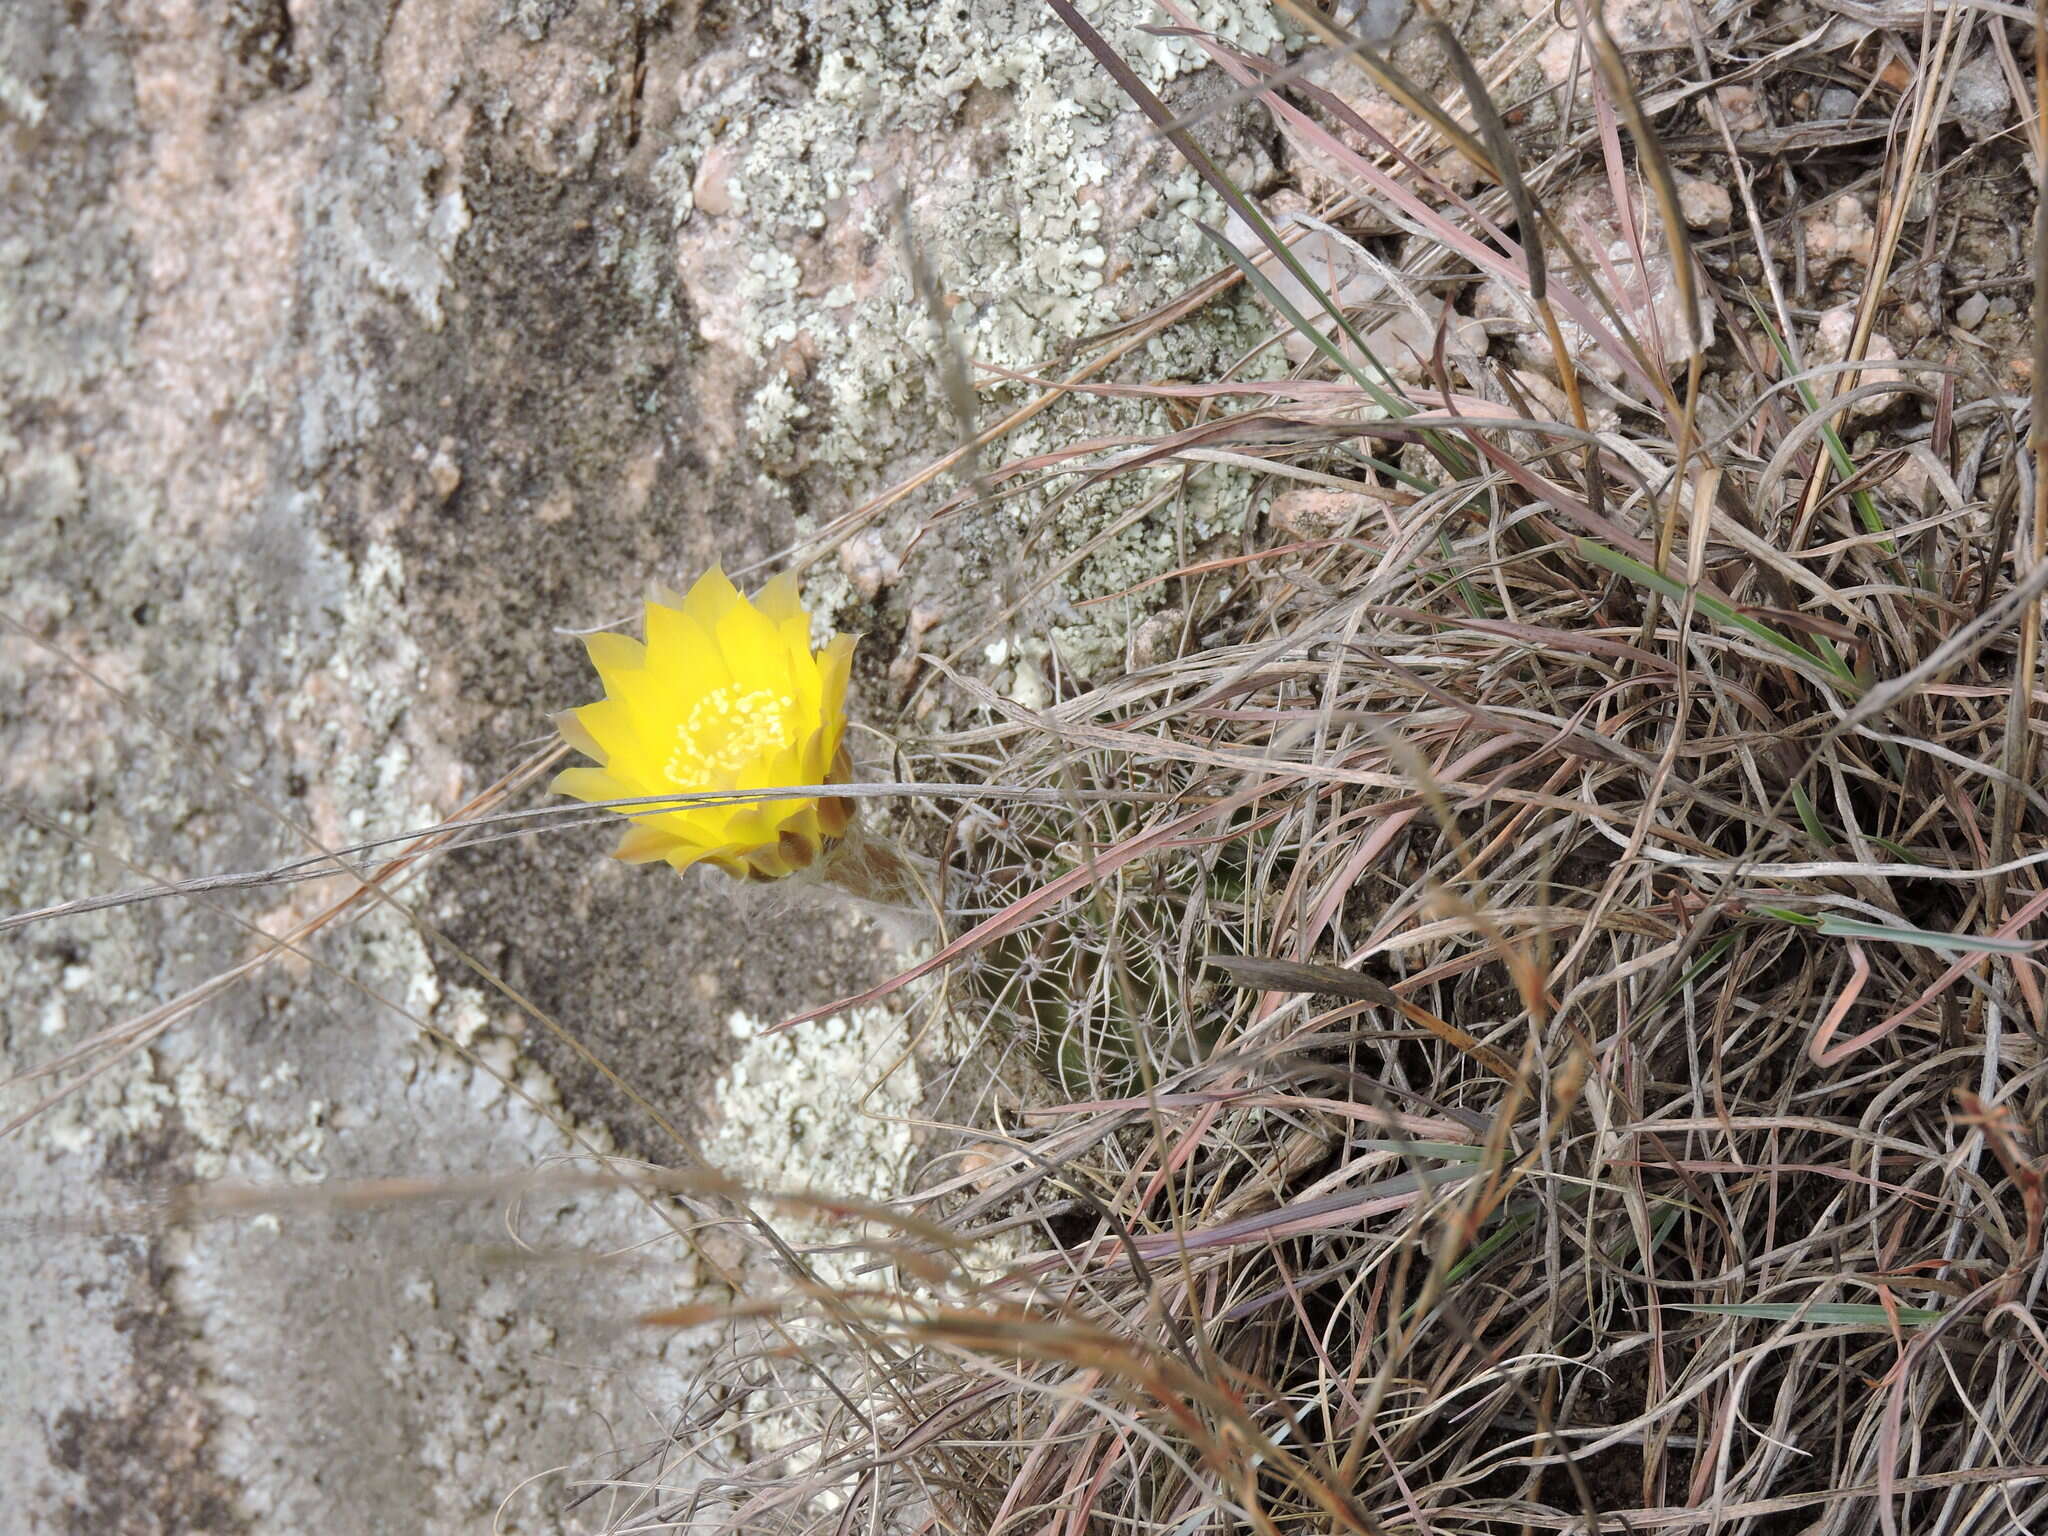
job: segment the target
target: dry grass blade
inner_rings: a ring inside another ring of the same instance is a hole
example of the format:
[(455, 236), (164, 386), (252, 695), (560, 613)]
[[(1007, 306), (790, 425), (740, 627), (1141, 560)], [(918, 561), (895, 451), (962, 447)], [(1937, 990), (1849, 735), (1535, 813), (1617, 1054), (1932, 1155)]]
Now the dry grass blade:
[(1239, 985), (1272, 991), (1318, 992), (1364, 1000), (1399, 1013), (1506, 1080), (1513, 1080), (1518, 1072), (1514, 1064), (1461, 1029), (1396, 995), (1388, 986), (1369, 977), (1338, 968), (1269, 958), (1208, 954), (1203, 962), (1230, 975)]

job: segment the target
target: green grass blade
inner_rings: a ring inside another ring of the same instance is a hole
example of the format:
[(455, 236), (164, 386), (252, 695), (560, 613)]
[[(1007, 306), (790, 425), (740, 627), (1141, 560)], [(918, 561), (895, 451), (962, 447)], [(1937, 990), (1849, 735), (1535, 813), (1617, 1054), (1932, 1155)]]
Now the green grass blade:
[(2013, 955), (2033, 954), (2045, 942), (1933, 931), (1869, 922), (1827, 914), (1819, 919), (1818, 930), (1822, 935), (1901, 944), (1954, 954), (1984, 952)]
[(1731, 932), (1715, 940), (1700, 957), (1691, 963), (1681, 975), (1653, 1004), (1650, 1013), (1655, 1014), (1727, 954), (1734, 945), (1737, 936)]
[[(1832, 422), (1823, 422), (1820, 429), (1824, 444), (1839, 478), (1851, 480), (1858, 468)], [(1751, 306), (1788, 375), (1797, 371), (1796, 364), (1783, 338), (1755, 296), (1750, 294)], [(1866, 531), (1872, 533), (1884, 533), (1887, 527), (1869, 491), (1858, 490), (1852, 493), (1852, 502)], [(1819, 401), (1807, 384), (1800, 382), (1794, 386), (1807, 411), (1811, 413), (1819, 409)], [(1887, 555), (1895, 553), (1893, 543), (1887, 539), (1882, 547)]]
[(1838, 655), (1817, 653), (1766, 624), (1741, 613), (1724, 600), (1688, 587), (1639, 561), (1582, 536), (1573, 542), (1583, 558), (1658, 592), (1674, 603), (1682, 602), (1690, 593), (1698, 609), (1719, 623), (1753, 637), (1825, 675), (1832, 684), (1860, 693), (1861, 685)]
[[(1473, 1245), (1469, 1252), (1452, 1266), (1446, 1275), (1445, 1288), (1446, 1294), (1468, 1275), (1474, 1272), (1504, 1247), (1534, 1225), (1540, 1213), (1540, 1207), (1532, 1204), (1510, 1206), (1495, 1229)], [(1420, 1303), (1412, 1303), (1402, 1314), (1402, 1325), (1406, 1326), (1413, 1318)]]
[[(1805, 1321), (1832, 1326), (1862, 1326), (1888, 1329), (1892, 1324), (1892, 1314), (1879, 1304), (1814, 1302), (1794, 1303), (1671, 1304), (1670, 1310), (1700, 1314), (1769, 1321)], [(1895, 1309), (1898, 1322), (1911, 1326), (1923, 1326), (1941, 1321), (1945, 1314), (1938, 1310), (1902, 1306)]]
[(1832, 847), (1834, 840), (1830, 838), (1820, 820), (1815, 806), (1802, 785), (1795, 783), (1790, 787), (1796, 814), (1809, 838), (1820, 850), (1825, 851)]

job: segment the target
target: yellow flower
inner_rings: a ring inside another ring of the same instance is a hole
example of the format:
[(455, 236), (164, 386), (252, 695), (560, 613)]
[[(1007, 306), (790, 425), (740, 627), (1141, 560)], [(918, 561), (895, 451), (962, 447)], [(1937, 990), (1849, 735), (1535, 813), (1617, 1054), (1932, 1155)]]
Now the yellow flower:
[[(645, 644), (611, 633), (586, 637), (587, 650), (606, 688), (606, 699), (553, 718), (564, 739), (599, 765), (567, 769), (554, 779), (553, 792), (599, 801), (695, 792), (767, 789), (844, 780), (845, 697), (854, 637), (836, 636), (815, 654), (793, 576), (778, 576), (751, 603), (714, 567), (683, 598), (666, 591), (645, 606)], [(679, 870), (701, 861), (750, 879), (779, 878), (814, 862), (825, 842), (844, 833), (852, 811), (848, 799), (827, 796), (684, 805), (671, 810), (625, 810), (634, 819), (614, 853), (626, 862), (666, 861)]]

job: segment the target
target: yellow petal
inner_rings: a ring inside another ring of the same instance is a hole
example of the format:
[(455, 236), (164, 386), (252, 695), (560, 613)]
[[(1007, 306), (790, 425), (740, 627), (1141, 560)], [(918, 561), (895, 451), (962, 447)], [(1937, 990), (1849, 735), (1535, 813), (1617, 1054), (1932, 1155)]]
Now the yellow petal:
[(828, 771), (836, 744), (828, 739), (828, 725), (822, 723), (799, 740), (796, 746), (798, 761), (797, 777), (792, 782), (811, 784), (822, 784), (828, 782)]
[(810, 639), (811, 627), (810, 618), (802, 606), (797, 578), (791, 573), (783, 573), (769, 582), (756, 597), (755, 606), (774, 628), (793, 671), (811, 658)]
[[(802, 801), (781, 799), (743, 802), (735, 807), (723, 831), (730, 841), (742, 847), (757, 846), (775, 841), (779, 827)], [(771, 757), (747, 766), (738, 776), (740, 789), (779, 788), (801, 783), (801, 779), (795, 776), (797, 757), (794, 749), (784, 749)]]
[(638, 707), (628, 698), (612, 697), (576, 710), (576, 719), (606, 752), (605, 767), (623, 782), (653, 786), (645, 792), (654, 793), (671, 787), (663, 771), (671, 748), (662, 735), (657, 735), (644, 703)]
[[(629, 724), (626, 728), (642, 751), (636, 759), (636, 773), (658, 772), (672, 746), (678, 720), (688, 708), (682, 704), (670, 679), (651, 670), (610, 677), (610, 701), (618, 705)], [(608, 743), (616, 737), (600, 735)]]
[(591, 660), (601, 676), (609, 682), (614, 674), (640, 670), (646, 664), (646, 649), (641, 643), (624, 636), (606, 632), (581, 637)]
[(651, 667), (666, 665), (682, 655), (686, 649), (685, 615), (678, 606), (649, 601), (643, 609), (643, 624)]
[(733, 680), (709, 631), (693, 616), (677, 608), (649, 604), (646, 610), (646, 631), (648, 639), (648, 671), (672, 684), (684, 705)]
[(754, 600), (754, 606), (773, 624), (779, 628), (792, 619), (803, 619), (808, 633), (808, 617), (802, 608), (797, 579), (793, 573), (783, 572), (770, 580), (761, 590)]
[(820, 708), (827, 733), (828, 755), (836, 751), (844, 727), (851, 661), (858, 637), (836, 634), (818, 657), (822, 691)]
[(746, 804), (728, 803), (712, 805), (695, 805), (671, 818), (679, 832), (699, 847), (718, 848), (746, 840), (735, 829), (736, 820), (746, 814)]
[(824, 703), (827, 710), (837, 714), (843, 712), (852, 656), (858, 637), (849, 635), (835, 635), (817, 658), (825, 687)]
[(549, 717), (556, 730), (572, 748), (595, 760), (599, 766), (606, 765), (608, 754), (573, 711), (563, 711)]
[(550, 784), (550, 793), (569, 796), (588, 802), (602, 802), (636, 797), (638, 791), (622, 783), (604, 768), (574, 767), (559, 772)]
[[(793, 745), (763, 756), (740, 769), (735, 787), (741, 789), (784, 788), (808, 783), (803, 774), (804, 759), (800, 746)], [(789, 801), (761, 803), (773, 807), (794, 803)]]
[(678, 839), (655, 824), (636, 823), (625, 830), (612, 856), (622, 862), (641, 863), (671, 859), (678, 849)]
[(616, 698), (608, 698), (573, 711), (574, 718), (587, 736), (610, 755), (628, 754), (637, 745), (633, 713), (626, 704)]
[(719, 620), (733, 608), (744, 605), (745, 600), (725, 575), (721, 567), (714, 565), (691, 588), (680, 605), (681, 610), (702, 623), (708, 631), (714, 631)]
[(791, 711), (790, 717), (798, 730), (807, 730), (819, 722), (822, 697), (822, 684), (816, 663), (807, 645), (791, 649), (785, 648), (790, 684)]
[(788, 653), (774, 625), (752, 605), (743, 603), (721, 615), (715, 629), (718, 648), (737, 686), (744, 689), (765, 688), (779, 695), (793, 695), (794, 686)]

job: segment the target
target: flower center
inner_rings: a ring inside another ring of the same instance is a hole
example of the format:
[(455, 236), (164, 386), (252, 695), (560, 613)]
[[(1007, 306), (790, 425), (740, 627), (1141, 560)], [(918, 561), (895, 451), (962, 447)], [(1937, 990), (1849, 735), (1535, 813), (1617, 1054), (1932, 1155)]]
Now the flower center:
[(701, 789), (793, 744), (789, 718), (794, 699), (767, 689), (742, 690), (740, 684), (729, 684), (700, 698), (675, 730), (675, 745), (663, 770), (669, 782), (679, 789)]

